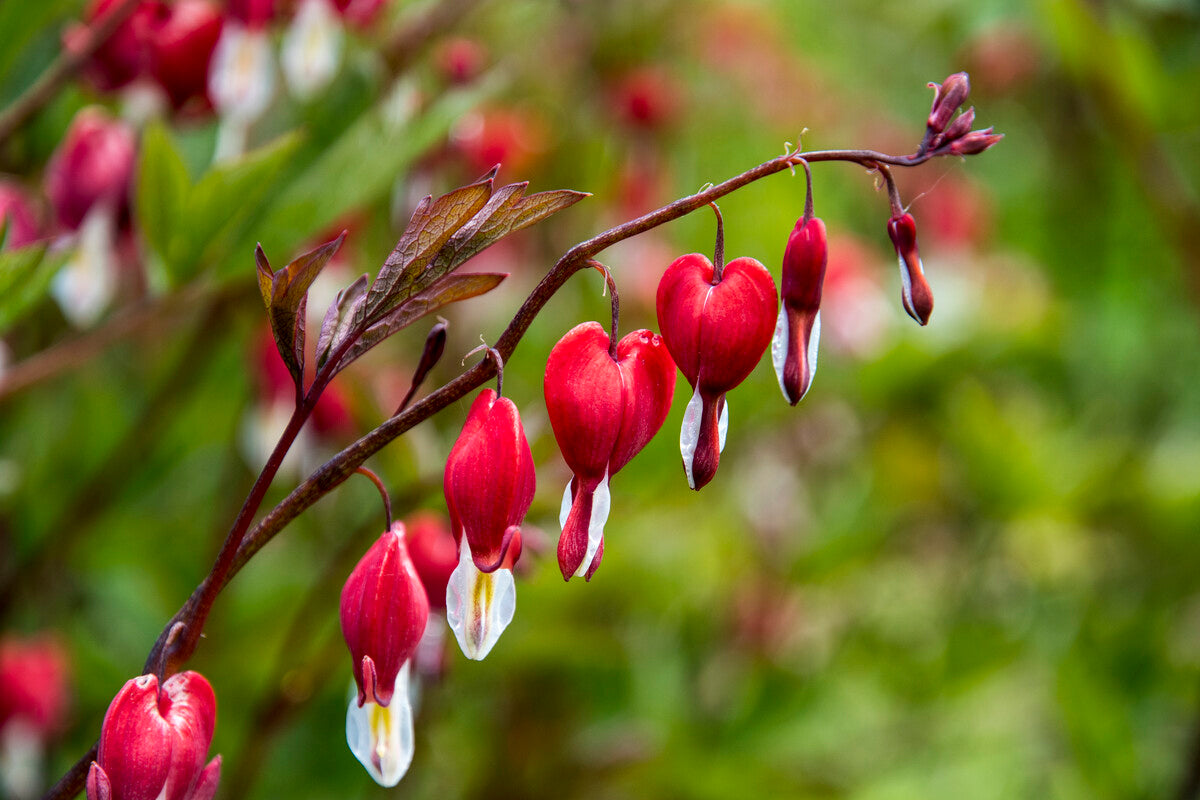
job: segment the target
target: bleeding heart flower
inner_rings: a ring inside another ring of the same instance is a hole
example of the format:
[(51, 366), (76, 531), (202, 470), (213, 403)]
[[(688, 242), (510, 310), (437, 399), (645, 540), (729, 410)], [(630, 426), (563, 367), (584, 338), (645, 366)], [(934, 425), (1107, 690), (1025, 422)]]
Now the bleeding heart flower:
[(451, 577), (447, 590), (447, 619), (467, 657), (478, 660), (484, 658), (512, 617), (515, 607), (515, 587), (510, 568), (520, 554), (513, 544), (519, 542), (519, 528), (532, 502), (536, 486), (534, 463), (515, 404), (487, 388), (475, 399), (462, 430), (448, 457), (444, 479), (444, 489), (451, 520), (451, 529), (459, 543), (459, 563)]
[(695, 391), (684, 414), (680, 440), (681, 455), (690, 488), (699, 489), (708, 483), (716, 473), (727, 430), (728, 411), (725, 394), (748, 377), (772, 338), (777, 297), (772, 276), (760, 262), (751, 258), (739, 258), (727, 263), (719, 277), (714, 279), (714, 266), (703, 254), (689, 254), (676, 259), (667, 269), (660, 281), (657, 296), (657, 314), (662, 335), (672, 356)]
[[(84, 66), (84, 75), (100, 92), (108, 92), (127, 86), (143, 74), (150, 65), (155, 38), (171, 12), (166, 4), (155, 0), (142, 0), (106, 41), (93, 53)], [(79, 52), (85, 48), (97, 28), (106, 22), (106, 18), (118, 4), (118, 0), (92, 0), (85, 11), (83, 24), (72, 25), (64, 34), (64, 47), (69, 51)]]
[(356, 566), (343, 588), (341, 599), (341, 625), (351, 655), (358, 697), (351, 699), (347, 715), (347, 740), (351, 750), (378, 784), (394, 787), (407, 770), (413, 755), (412, 711), (408, 695), (409, 663), (425, 631), (429, 614), (429, 602), (406, 547), (404, 523), (397, 522), (377, 540)]
[(484, 573), (498, 570), (511, 542), (532, 502), (536, 486), (536, 476), (531, 452), (515, 405), (508, 398), (500, 397), (490, 388), (480, 393), (472, 405), (463, 428), (448, 457), (444, 478), (444, 489), (454, 535), (469, 544), (475, 566)]
[(154, 37), (151, 73), (166, 92), (175, 108), (179, 109), (193, 98), (206, 98), (207, 78), (214, 52), (222, 30), (223, 20), (220, 8), (208, 0), (181, 0), (170, 7), (170, 15)]
[(216, 791), (220, 775), (220, 756), (204, 765), (215, 727), (216, 699), (209, 682), (197, 672), (188, 671), (166, 678), (160, 689), (155, 675), (150, 674), (129, 680), (110, 704), (102, 725), (97, 761), (91, 763), (86, 786), (88, 800), (210, 800)]
[(589, 322), (576, 326), (557, 343), (548, 356), (544, 385), (548, 415), (559, 447), (574, 476), (564, 492), (560, 522), (562, 532), (558, 547), (559, 566), (565, 581), (573, 575), (590, 578), (599, 565), (603, 551), (603, 528), (610, 509), (609, 482), (614, 475), (645, 447), (661, 427), (669, 411), (675, 386), (675, 366), (661, 337), (647, 330), (638, 330), (624, 337), (617, 345), (615, 358), (610, 352), (610, 338), (599, 323)]
[(128, 125), (111, 117), (100, 107), (87, 107), (77, 112), (63, 140), (47, 165), (44, 181), (46, 192), (62, 224), (72, 230), (79, 229), (91, 208), (106, 203), (117, 217), (128, 204), (129, 190), (134, 167), (136, 145), (134, 131)]
[(445, 519), (435, 512), (418, 512), (406, 520), (408, 550), (413, 563), (427, 594), (431, 609), (445, 610), (446, 588), (452, 573), (459, 561), (456, 542)]
[(24, 640), (6, 635), (0, 642), (0, 731), (11, 723), (20, 723), (43, 742), (63, 727), (69, 699), (68, 686), (68, 662), (66, 650), (57, 638), (44, 635)]
[(789, 403), (795, 406), (807, 392), (815, 375), (821, 326), (820, 307), (828, 253), (825, 225), (819, 218), (802, 218), (797, 223), (789, 238), (783, 259), (781, 287), (781, 303), (772, 346), (772, 359), (782, 392)]
[(933, 295), (925, 278), (917, 244), (915, 222), (911, 214), (903, 213), (890, 219), (888, 223), (888, 232), (897, 252), (902, 283), (902, 302), (907, 313), (922, 326), (927, 324), (933, 309)]
[(303, 100), (310, 99), (326, 88), (335, 76), (340, 62), (344, 35), (343, 23), (330, 0), (300, 0), (295, 15), (284, 34), (280, 56), (282, 72), (294, 96)]

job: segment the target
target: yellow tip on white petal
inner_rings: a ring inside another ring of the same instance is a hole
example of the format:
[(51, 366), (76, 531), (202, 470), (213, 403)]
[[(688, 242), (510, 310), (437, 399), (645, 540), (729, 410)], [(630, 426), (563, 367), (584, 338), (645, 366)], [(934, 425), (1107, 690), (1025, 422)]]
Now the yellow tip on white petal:
[(490, 573), (482, 573), (474, 564), (467, 541), (464, 536), (460, 548), (460, 560), (447, 585), (447, 621), (457, 640), (464, 655), (473, 660), (481, 660), (486, 657), (511, 621), (515, 612), (515, 583), (511, 570), (502, 568)]
[(396, 678), (396, 690), (390, 704), (385, 707), (369, 701), (359, 707), (356, 692), (349, 702), (346, 731), (347, 741), (351, 751), (377, 783), (385, 787), (395, 786), (407, 771), (412, 761), (414, 749), (413, 716), (408, 697), (409, 667), (407, 661)]

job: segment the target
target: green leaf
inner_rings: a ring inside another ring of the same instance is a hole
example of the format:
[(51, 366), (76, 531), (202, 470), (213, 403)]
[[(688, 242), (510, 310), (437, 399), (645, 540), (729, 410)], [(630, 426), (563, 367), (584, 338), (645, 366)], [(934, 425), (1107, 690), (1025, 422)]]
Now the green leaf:
[(179, 278), (171, 269), (173, 265), (169, 259), (171, 239), (177, 232), (191, 188), (191, 182), (186, 165), (165, 127), (158, 121), (148, 126), (143, 137), (135, 197), (136, 203), (135, 213), (141, 230), (150, 246), (164, 262), (173, 281)]
[(4, 333), (47, 294), (52, 279), (66, 261), (68, 253), (55, 254), (47, 258), (47, 246), (43, 243), (30, 245), (22, 248), (0, 252), (0, 334)]
[(370, 275), (364, 274), (348, 287), (340, 291), (324, 317), (316, 348), (317, 367), (318, 371), (323, 367), (331, 352), (340, 347), (353, 327), (353, 323), (366, 297)]
[[(346, 236), (344, 232), (336, 239), (302, 255), (273, 274), (268, 309), (273, 336), (278, 349), (294, 380), (298, 389), (303, 387), (305, 338), (305, 316), (307, 292), (312, 283), (340, 247)], [(255, 253), (261, 288), (263, 266), (266, 262), (265, 254), (259, 259), (261, 248)]]
[(366, 330), (349, 350), (338, 365), (340, 371), (382, 341), (422, 317), (452, 303), (481, 295), (493, 289), (506, 278), (508, 274), (498, 273), (449, 274), (424, 291), (412, 296)]
[[(413, 286), (431, 259), (450, 239), (461, 228), (485, 206), (492, 194), (492, 179), (490, 177), (479, 182), (458, 188), (434, 200), (428, 196), (419, 204), (397, 244), (381, 268), (369, 292), (364, 310), (368, 319), (377, 319), (389, 309), (409, 297)], [(445, 269), (440, 274), (427, 281), (426, 286), (445, 273)]]
[(246, 154), (236, 161), (216, 166), (208, 171), (193, 188), (188, 197), (184, 218), (186, 225), (182, 226), (169, 257), (176, 262), (176, 272), (185, 278), (194, 274), (205, 264), (221, 265), (230, 261), (237, 262), (235, 246), (240, 243), (243, 229), (259, 211), (262, 204), (270, 195), (279, 177), (299, 146), (301, 139), (296, 135), (288, 135)]

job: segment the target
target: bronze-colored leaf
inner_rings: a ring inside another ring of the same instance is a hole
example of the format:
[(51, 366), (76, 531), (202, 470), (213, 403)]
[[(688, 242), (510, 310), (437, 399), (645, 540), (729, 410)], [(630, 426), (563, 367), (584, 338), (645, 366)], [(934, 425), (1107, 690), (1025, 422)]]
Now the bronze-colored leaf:
[(260, 244), (256, 245), (255, 256), (258, 285), (266, 308), (270, 309), (272, 296), (273, 274), (266, 256)]
[(380, 320), (367, 328), (339, 363), (338, 372), (382, 341), (425, 315), (433, 312), (451, 303), (471, 298), (486, 293), (495, 287), (508, 276), (502, 273), (469, 273), (448, 275), (429, 288), (410, 297), (395, 308)]
[[(304, 254), (273, 274), (270, 303), (268, 309), (272, 332), (277, 348), (287, 367), (299, 392), (303, 390), (305, 339), (304, 314), (307, 292), (312, 283), (340, 246), (347, 234), (344, 230), (336, 239)], [(266, 260), (264, 256), (259, 263), (261, 269)], [(260, 271), (260, 287), (263, 279)]]
[(456, 189), (434, 200), (426, 197), (414, 212), (406, 229), (382, 267), (370, 289), (364, 310), (366, 318), (378, 319), (390, 309), (410, 295), (412, 286), (431, 259), (457, 231), (481, 210), (492, 195), (492, 181), (490, 177), (485, 180)]
[(316, 365), (318, 370), (322, 369), (330, 354), (342, 345), (350, 331), (354, 320), (365, 300), (370, 278), (367, 274), (363, 274), (349, 286), (340, 291), (324, 317), (316, 348)]

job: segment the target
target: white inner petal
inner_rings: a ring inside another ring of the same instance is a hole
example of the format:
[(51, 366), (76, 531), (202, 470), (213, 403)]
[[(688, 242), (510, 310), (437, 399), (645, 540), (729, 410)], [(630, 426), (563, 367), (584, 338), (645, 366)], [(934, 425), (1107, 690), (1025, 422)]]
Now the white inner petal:
[(784, 305), (781, 303), (771, 347), (772, 360), (779, 386), (786, 400), (790, 403), (790, 398), (784, 384), (784, 373), (790, 338), (788, 318)]
[(409, 697), (409, 663), (405, 662), (396, 679), (396, 688), (391, 702), (386, 708), (370, 701), (358, 706), (356, 691), (349, 703), (346, 727), (347, 742), (351, 750), (375, 781), (385, 787), (396, 786), (411, 764), (414, 748), (413, 717)]
[(578, 569), (574, 573), (576, 577), (584, 577), (590, 566), (604, 534), (604, 527), (610, 512), (611, 498), (609, 486), (609, 477), (606, 470), (604, 478), (594, 491), (588, 530), (588, 541), (586, 554)]
[(567, 482), (564, 492), (560, 508), (559, 521), (559, 525), (560, 529), (565, 527), (568, 516), (573, 502), (572, 479)]
[(809, 372), (809, 381), (802, 394), (801, 400), (811, 387), (817, 367), (818, 350), (821, 328), (821, 317), (819, 309), (815, 316), (808, 345), (807, 357)]
[(695, 451), (697, 445), (702, 414), (702, 403), (698, 387), (694, 392), (685, 410), (681, 427), (680, 440), (680, 450), (687, 480), (690, 488), (695, 489), (695, 482), (693, 476), (693, 463)]
[(722, 407), (718, 423), (719, 451), (722, 454), (725, 447), (728, 428), (728, 416), (729, 403), (727, 397), (722, 398)]
[(912, 313), (913, 305), (911, 276), (906, 266), (905, 259), (901, 256), (898, 258), (904, 303), (907, 309)]
[(210, 98), (221, 116), (248, 123), (260, 117), (269, 104), (274, 94), (275, 75), (272, 63), (271, 43), (266, 32), (252, 32), (238, 24), (225, 22), (210, 64), (208, 80)]
[(55, 276), (51, 285), (51, 292), (67, 319), (77, 327), (89, 327), (98, 320), (113, 298), (116, 288), (115, 240), (116, 236), (115, 212), (109, 203), (99, 203), (90, 209), (80, 225), (77, 248), (66, 265)]
[(511, 621), (515, 612), (515, 582), (510, 569), (498, 569), (491, 573), (483, 573), (475, 567), (466, 537), (461, 542), (459, 563), (453, 572), (447, 586), (447, 623), (454, 633), (462, 651), (470, 660), (481, 660), (486, 657)]
[(281, 49), (281, 66), (293, 94), (302, 99), (312, 96), (327, 86), (336, 73), (341, 56), (343, 33), (340, 18), (327, 0), (302, 0), (293, 20), (284, 36)]

